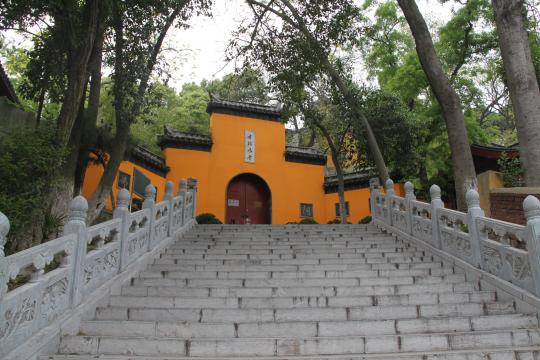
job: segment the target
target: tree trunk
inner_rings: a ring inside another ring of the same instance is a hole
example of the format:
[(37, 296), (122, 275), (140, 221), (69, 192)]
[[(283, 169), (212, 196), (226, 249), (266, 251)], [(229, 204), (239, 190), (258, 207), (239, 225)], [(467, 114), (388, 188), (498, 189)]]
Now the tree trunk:
[(330, 149), (332, 160), (334, 164), (338, 181), (338, 194), (340, 214), (340, 220), (341, 224), (347, 224), (347, 217), (345, 197), (344, 177), (342, 168), (341, 163), (339, 159), (339, 151), (334, 142), (328, 130), (321, 123), (314, 119), (312, 119), (313, 123), (319, 128), (326, 139), (328, 143)]
[(476, 186), (476, 176), (460, 98), (451, 85), (443, 69), (434, 47), (432, 39), (427, 26), (414, 0), (398, 0), (415, 40), (418, 57), (432, 89), (442, 109), (443, 118), (445, 119), (451, 153), (458, 210), (467, 211), (466, 194), (467, 190)]
[(334, 162), (335, 167), (338, 180), (338, 193), (340, 213), (340, 218), (341, 224), (347, 224), (347, 216), (345, 196), (344, 177), (341, 165), (338, 158), (332, 152), (332, 158)]
[(92, 224), (106, 205), (107, 200), (110, 196), (112, 187), (115, 180), (121, 163), (124, 159), (130, 136), (129, 124), (120, 125), (117, 121), (117, 127), (114, 142), (114, 146), (111, 151), (102, 176), (89, 202), (87, 220), (88, 224)]
[(91, 77), (87, 111), (85, 113), (81, 137), (79, 137), (78, 157), (76, 161), (76, 166), (74, 174), (74, 181), (73, 190), (74, 194), (79, 195), (82, 189), (85, 174), (90, 152), (87, 145), (94, 145), (97, 141), (97, 124), (99, 112), (100, 98), (102, 78), (101, 71), (103, 57), (104, 29), (104, 23), (100, 21), (97, 34), (89, 64), (90, 77)]
[(533, 63), (525, 24), (526, 20), (524, 2), (519, 0), (492, 0), (499, 42), (510, 96), (515, 114), (517, 132), (520, 150), (520, 156), (525, 172), (525, 181), (528, 186), (540, 186), (540, 90)]
[[(87, 67), (93, 47), (101, 13), (101, 0), (88, 0), (86, 12), (87, 16), (84, 31), (85, 35), (81, 38), (77, 38), (77, 31), (67, 34), (70, 42), (70, 52), (68, 55), (68, 69), (67, 86), (64, 95), (64, 99), (57, 122), (56, 135), (56, 140), (59, 145), (63, 146), (67, 144), (70, 138), (71, 132), (77, 116), (82, 96), (83, 98), (85, 84), (87, 79)], [(68, 13), (60, 21), (72, 23), (72, 19), (69, 18), (73, 15)]]

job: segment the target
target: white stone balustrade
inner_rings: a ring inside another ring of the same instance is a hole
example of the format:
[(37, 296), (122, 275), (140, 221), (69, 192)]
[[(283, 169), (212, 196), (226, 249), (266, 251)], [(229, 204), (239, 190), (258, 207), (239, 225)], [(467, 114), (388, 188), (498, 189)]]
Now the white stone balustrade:
[(117, 207), (113, 213), (113, 219), (90, 227), (86, 225), (88, 205), (86, 199), (81, 196), (74, 198), (71, 203), (68, 221), (64, 227), (64, 235), (59, 238), (6, 257), (3, 252), (10, 226), (8, 218), (0, 211), (0, 359), (20, 347), (39, 331), (65, 313), (80, 306), (99, 288), (124, 272), (130, 265), (143, 257), (165, 240), (173, 238), (195, 223), (197, 181), (191, 177), (187, 193), (185, 180), (180, 180), (179, 195), (173, 198), (173, 183), (167, 183), (164, 201), (155, 203), (155, 189), (151, 184), (147, 187), (142, 210), (132, 213), (129, 209), (131, 197), (128, 191), (123, 189), (118, 192)]
[[(400, 197), (395, 194), (393, 180), (387, 180), (384, 193), (376, 186), (370, 186), (373, 222), (378, 226), (397, 235), (403, 234), (414, 238), (501, 279), (540, 297), (540, 202), (535, 196), (528, 196), (523, 203), (527, 224), (523, 226), (485, 217), (484, 211), (480, 207), (479, 193), (473, 189), (467, 192), (468, 213), (445, 208), (441, 198), (441, 189), (435, 184), (430, 189), (431, 203), (415, 200), (413, 184), (409, 183), (405, 185), (406, 197)], [(375, 180), (370, 184), (378, 184)]]

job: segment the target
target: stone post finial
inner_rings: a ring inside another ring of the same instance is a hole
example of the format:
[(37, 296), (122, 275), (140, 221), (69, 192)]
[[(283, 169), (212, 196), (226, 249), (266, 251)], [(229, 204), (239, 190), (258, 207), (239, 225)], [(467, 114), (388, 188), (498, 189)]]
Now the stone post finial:
[(148, 184), (145, 189), (145, 200), (155, 200), (156, 194), (156, 189), (152, 184)]
[(466, 200), (468, 207), (468, 209), (473, 209), (480, 208), (480, 197), (478, 192), (474, 189), (469, 189), (466, 194)]
[(534, 293), (538, 296), (540, 296), (540, 201), (536, 196), (528, 195), (523, 202), (524, 213), (527, 220), (525, 236), (527, 241), (528, 257), (532, 275), (534, 282)]
[(165, 195), (164, 197), (165, 199), (170, 201), (174, 197), (173, 195), (174, 183), (171, 181), (167, 181), (165, 185)]
[(430, 196), (432, 200), (441, 200), (441, 190), (439, 186), (435, 184), (433, 184), (430, 188)]
[(430, 201), (431, 209), (432, 231), (431, 237), (433, 245), (437, 248), (441, 249), (441, 240), (439, 228), (437, 209), (444, 208), (444, 204), (441, 198), (441, 190), (439, 186), (434, 184), (430, 187), (430, 191), (431, 203)]
[(187, 186), (188, 190), (197, 190), (197, 188), (198, 180), (190, 177), (189, 179), (188, 177)]
[(540, 218), (540, 200), (536, 197), (532, 195), (528, 195), (524, 200), (523, 203), (523, 207), (525, 215), (527, 221)]
[(7, 241), (7, 234), (9, 233), (10, 225), (9, 219), (1, 212), (0, 213), (0, 257), (1, 257), (5, 256), (4, 249), (4, 247)]
[(81, 222), (86, 225), (87, 212), (88, 210), (88, 202), (84, 197), (79, 195), (72, 200), (70, 206), (69, 210), (68, 223), (72, 223)]
[[(88, 235), (86, 223), (88, 207), (88, 203), (86, 199), (79, 195), (72, 200), (70, 206), (68, 220), (63, 229), (64, 235), (68, 235), (73, 234), (77, 236), (77, 243), (73, 259), (73, 288), (71, 292), (70, 297), (72, 304), (76, 306), (82, 301), (82, 295), (81, 290), (84, 284), (83, 277), (83, 262), (87, 252), (87, 241)], [(39, 259), (36, 259), (35, 267), (38, 268)]]
[(482, 266), (482, 252), (480, 243), (481, 239), (479, 234), (477, 230), (476, 218), (481, 217), (485, 215), (483, 211), (480, 206), (480, 198), (479, 194), (476, 190), (471, 188), (467, 191), (466, 196), (466, 200), (468, 208), (466, 219), (468, 230), (470, 236), (470, 240), (472, 251), (472, 258), (474, 266)]
[(406, 199), (415, 200), (416, 198), (414, 192), (414, 186), (412, 182), (408, 181), (407, 181), (404, 186), (405, 190), (405, 197)]
[(394, 188), (394, 184), (393, 180), (389, 178), (385, 183), (385, 190), (386, 194), (390, 195), (394, 195), (395, 193)]
[(117, 197), (117, 208), (128, 209), (130, 204), (131, 196), (128, 190), (124, 188), (118, 192)]
[(374, 190), (378, 190), (380, 186), (380, 181), (378, 177), (373, 177), (375, 178), (370, 178), (369, 182), (370, 186), (370, 190), (372, 191)]
[(178, 195), (179, 195), (186, 191), (187, 183), (186, 179), (182, 178), (179, 182)]

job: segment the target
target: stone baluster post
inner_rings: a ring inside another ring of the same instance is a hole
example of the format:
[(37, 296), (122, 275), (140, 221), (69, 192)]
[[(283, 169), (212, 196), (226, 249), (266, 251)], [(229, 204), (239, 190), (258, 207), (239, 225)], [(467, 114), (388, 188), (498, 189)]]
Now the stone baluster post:
[(479, 267), (481, 266), (482, 259), (481, 256), (481, 249), (480, 238), (477, 230), (476, 219), (478, 217), (486, 216), (484, 212), (480, 206), (480, 197), (478, 193), (475, 189), (469, 189), (466, 194), (466, 198), (468, 209), (466, 218), (469, 236), (470, 238), (471, 246), (473, 257), (473, 265)]
[(9, 233), (10, 225), (9, 219), (0, 211), (0, 300), (2, 299), (7, 291), (8, 276), (7, 260), (6, 262), (4, 248), (7, 241), (7, 234)]
[(196, 215), (197, 199), (197, 187), (198, 183), (197, 179), (193, 178), (188, 178), (188, 182), (187, 184), (189, 193), (190, 191), (192, 195), (192, 205), (191, 214), (189, 214), (191, 219), (195, 219)]
[(88, 236), (86, 224), (88, 205), (87, 200), (81, 196), (77, 196), (72, 200), (69, 210), (68, 222), (64, 226), (63, 235), (74, 234), (77, 236), (77, 243), (75, 249), (73, 265), (73, 278), (70, 295), (71, 303), (73, 307), (77, 306), (82, 301), (81, 292), (84, 282), (84, 263), (87, 251), (87, 246)]
[(387, 214), (385, 221), (388, 225), (392, 226), (392, 207), (393, 197), (395, 196), (394, 183), (392, 179), (388, 179), (385, 184), (385, 195)]
[(131, 218), (131, 214), (129, 208), (131, 199), (131, 195), (127, 189), (123, 188), (118, 192), (117, 197), (116, 207), (113, 212), (113, 218), (122, 220), (119, 237), (120, 245), (120, 261), (119, 267), (121, 273), (128, 265), (127, 257), (128, 253), (128, 236)]
[(375, 217), (375, 209), (376, 203), (375, 198), (378, 193), (379, 193), (380, 181), (378, 177), (374, 178), (371, 178), (370, 181), (370, 210), (373, 220)]
[(414, 186), (412, 182), (408, 181), (407, 181), (404, 186), (405, 190), (405, 204), (406, 210), (407, 228), (407, 232), (408, 234), (412, 234), (412, 208), (411, 201), (416, 200), (416, 197), (414, 191)]
[(152, 184), (148, 184), (145, 189), (145, 199), (142, 206), (143, 209), (150, 209), (149, 233), (148, 252), (154, 247), (155, 237), (155, 226), (156, 218), (155, 220), (156, 214), (155, 208), (156, 200), (155, 202), (156, 194), (156, 188)]
[(538, 296), (540, 296), (540, 200), (534, 196), (530, 195), (524, 199), (523, 205), (525, 216), (527, 221), (525, 237), (527, 242), (528, 256), (530, 266), (535, 288), (534, 293)]
[(437, 248), (441, 249), (441, 238), (439, 228), (438, 217), (438, 213), (437, 209), (444, 208), (444, 204), (441, 198), (441, 188), (437, 185), (433, 184), (430, 188), (431, 205), (432, 237), (432, 244)]
[(167, 236), (171, 236), (174, 230), (174, 229), (172, 225), (173, 213), (173, 200), (174, 194), (173, 196), (174, 183), (171, 181), (167, 181), (165, 187), (165, 192), (164, 201), (168, 201), (168, 225)]
[(178, 195), (181, 196), (181, 204), (180, 215), (181, 221), (180, 226), (184, 226), (185, 223), (184, 218), (185, 220), (184, 210), (185, 212), (186, 194), (187, 182), (184, 178), (180, 179), (179, 184)]

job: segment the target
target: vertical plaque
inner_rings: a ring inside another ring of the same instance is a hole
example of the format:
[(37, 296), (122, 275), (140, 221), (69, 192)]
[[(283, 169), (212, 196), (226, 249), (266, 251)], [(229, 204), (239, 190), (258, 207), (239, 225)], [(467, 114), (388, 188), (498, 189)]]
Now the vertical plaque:
[(255, 134), (253, 131), (249, 130), (245, 130), (245, 157), (244, 161), (248, 163), (255, 163)]

